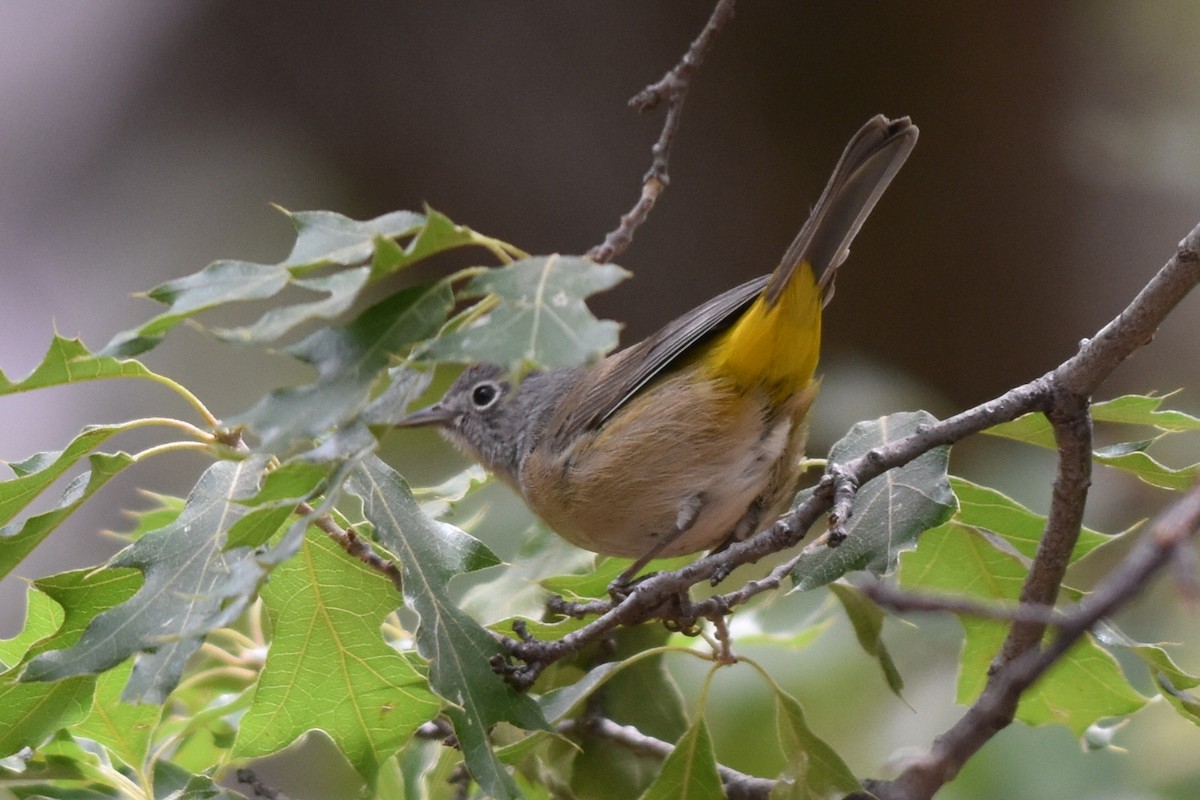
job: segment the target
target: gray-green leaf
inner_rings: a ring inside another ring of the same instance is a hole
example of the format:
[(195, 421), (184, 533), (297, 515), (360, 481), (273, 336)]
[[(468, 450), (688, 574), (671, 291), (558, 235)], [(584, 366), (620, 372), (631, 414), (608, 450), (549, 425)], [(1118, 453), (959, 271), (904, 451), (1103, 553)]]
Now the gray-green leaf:
[[(894, 571), (900, 552), (914, 547), (919, 535), (949, 518), (957, 505), (947, 475), (949, 447), (936, 447), (903, 466), (890, 470), (860, 487), (854, 499), (851, 516), (846, 525), (847, 539), (835, 548), (818, 545), (811, 546), (803, 552), (792, 575), (795, 590), (805, 590), (826, 584), (850, 571), (866, 569), (880, 576)], [(918, 427), (937, 421), (925, 411), (897, 413), (874, 421), (859, 423), (830, 450), (830, 463), (844, 463), (872, 449), (903, 438), (915, 432)]]

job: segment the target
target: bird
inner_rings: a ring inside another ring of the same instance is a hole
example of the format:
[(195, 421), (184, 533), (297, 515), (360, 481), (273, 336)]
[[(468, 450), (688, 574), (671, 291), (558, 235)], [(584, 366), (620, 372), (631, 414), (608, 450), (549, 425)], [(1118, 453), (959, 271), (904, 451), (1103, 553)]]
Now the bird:
[(746, 282), (681, 315), (645, 339), (588, 365), (514, 375), (497, 364), (473, 364), (464, 370), (439, 400), (396, 421), (398, 427), (431, 426), (514, 490), (551, 529), (574, 544), (597, 553), (635, 559), (614, 584), (627, 584), (650, 560), (714, 549), (748, 538), (785, 512), (799, 487), (807, 431), (806, 418), (817, 392), (822, 309), (833, 293), (834, 278), (862, 224), (916, 144), (918, 129), (907, 117), (891, 120), (881, 115), (871, 119), (851, 138), (809, 217), (772, 273)]

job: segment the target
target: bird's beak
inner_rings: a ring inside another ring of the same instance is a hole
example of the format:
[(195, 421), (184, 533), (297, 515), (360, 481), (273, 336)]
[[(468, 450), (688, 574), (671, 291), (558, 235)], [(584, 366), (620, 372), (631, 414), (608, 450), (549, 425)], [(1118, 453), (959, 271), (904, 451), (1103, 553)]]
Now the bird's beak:
[(454, 419), (457, 413), (439, 404), (439, 402), (409, 414), (391, 424), (396, 427), (448, 426)]

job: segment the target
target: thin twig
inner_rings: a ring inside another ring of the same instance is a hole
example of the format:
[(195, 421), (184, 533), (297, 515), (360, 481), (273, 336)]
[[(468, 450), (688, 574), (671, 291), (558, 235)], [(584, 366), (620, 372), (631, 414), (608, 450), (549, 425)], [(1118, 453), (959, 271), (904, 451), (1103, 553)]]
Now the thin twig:
[[(403, 582), (401, 572), (395, 563), (375, 552), (371, 545), (360, 537), (353, 531), (340, 527), (329, 514), (321, 514), (313, 519), (312, 524), (324, 532), (350, 555), (389, 579), (398, 591), (403, 592)], [(316, 511), (307, 503), (302, 501), (297, 504), (296, 511), (301, 516), (313, 515)]]
[(678, 63), (657, 82), (646, 87), (630, 100), (630, 105), (642, 112), (651, 110), (661, 103), (667, 103), (667, 111), (661, 133), (652, 148), (652, 163), (644, 177), (640, 196), (631, 210), (620, 218), (619, 225), (605, 237), (604, 241), (588, 252), (587, 257), (598, 263), (606, 263), (625, 251), (631, 243), (635, 232), (645, 221), (658, 199), (669, 183), (668, 165), (671, 149), (680, 124), (682, 108), (692, 77), (701, 64), (717, 35), (732, 16), (735, 0), (719, 0), (705, 26)]
[[(1053, 371), (981, 405), (947, 419), (920, 428), (912, 435), (872, 450), (828, 473), (810, 497), (768, 529), (672, 572), (659, 573), (639, 582), (629, 595), (584, 626), (555, 641), (510, 642), (505, 649), (526, 664), (507, 673), (514, 686), (528, 688), (547, 665), (577, 651), (620, 626), (636, 625), (661, 614), (668, 598), (684, 595), (691, 586), (794, 546), (831, 506), (839, 486), (849, 483), (860, 487), (889, 469), (903, 465), (934, 447), (952, 444), (968, 436), (1031, 411), (1045, 411), (1067, 423), (1072, 417), (1071, 405), (1090, 395), (1095, 386), (1126, 358), (1151, 339), (1155, 329), (1200, 280), (1200, 228), (1196, 226), (1181, 243), (1177, 252), (1123, 311), (1092, 339), (1083, 342), (1078, 352)], [(791, 561), (729, 593), (691, 604), (682, 611), (698, 618), (725, 612), (762, 592), (780, 587), (795, 565)], [(1030, 602), (1047, 603), (1046, 595), (1038, 592), (1059, 569), (1053, 563), (1037, 568), (1038, 576), (1030, 588)], [(1080, 503), (1085, 497), (1086, 475), (1081, 474), (1063, 484), (1064, 502)], [(1052, 525), (1068, 533), (1074, 525), (1063, 509)], [(1054, 536), (1055, 559), (1060, 558), (1068, 539)], [(1062, 441), (1073, 441), (1072, 450), (1082, 451), (1081, 439), (1066, 435)]]
[(1181, 546), (1200, 529), (1200, 484), (1158, 516), (1133, 549), (1061, 623), (1056, 638), (1044, 648), (1033, 647), (996, 668), (980, 696), (957, 723), (936, 739), (928, 752), (912, 761), (895, 780), (884, 782), (872, 782), (867, 787), (878, 800), (926, 800), (956, 775), (963, 764), (997, 732), (1011, 722), (1021, 695), (1092, 627), (1144, 591), (1151, 578), (1173, 561)]
[[(620, 724), (604, 716), (586, 716), (579, 719), (565, 720), (556, 727), (559, 733), (570, 735), (592, 736), (610, 741), (638, 754), (660, 759), (668, 757), (674, 749), (674, 745), (643, 733), (633, 726)], [(749, 775), (719, 764), (717, 770), (729, 799), (749, 800), (768, 797), (775, 784), (772, 780)]]
[(919, 594), (902, 590), (890, 584), (878, 581), (860, 587), (864, 594), (876, 604), (897, 612), (912, 612), (951, 613), (985, 619), (1020, 622), (1044, 626), (1057, 626), (1062, 624), (1064, 618), (1061, 613), (1041, 605), (1020, 605), (1009, 607), (983, 603), (956, 596)]

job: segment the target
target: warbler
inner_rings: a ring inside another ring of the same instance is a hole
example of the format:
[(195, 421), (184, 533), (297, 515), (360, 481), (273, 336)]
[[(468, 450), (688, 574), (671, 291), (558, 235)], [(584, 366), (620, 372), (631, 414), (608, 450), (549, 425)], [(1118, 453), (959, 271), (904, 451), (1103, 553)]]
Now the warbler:
[(820, 347), (822, 307), (832, 293), (834, 277), (861, 225), (915, 145), (919, 130), (907, 117), (893, 121), (877, 115), (853, 136), (804, 226), (770, 275), (751, 280), (682, 315), (640, 342), (589, 365), (527, 374), (518, 382), (497, 365), (477, 364), (465, 369), (440, 400), (399, 420), (398, 426), (437, 426), (445, 437), (518, 492), (535, 514), (571, 543), (599, 553), (636, 559), (618, 582), (628, 582), (650, 559), (692, 553), (749, 537), (784, 513), (797, 490), (806, 438), (806, 416), (817, 391), (815, 376)]

